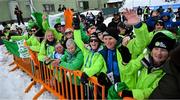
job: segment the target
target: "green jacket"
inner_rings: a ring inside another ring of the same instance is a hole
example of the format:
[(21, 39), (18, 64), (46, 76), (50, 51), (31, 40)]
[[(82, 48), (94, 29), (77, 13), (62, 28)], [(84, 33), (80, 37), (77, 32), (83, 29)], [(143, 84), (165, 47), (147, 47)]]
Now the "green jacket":
[[(38, 60), (44, 62), (45, 58), (46, 57), (50, 57), (53, 52), (55, 51), (55, 47), (44, 43), (46, 42), (44, 41), (42, 41), (40, 48), (40, 50), (38, 54)], [(46, 46), (46, 47), (45, 48), (45, 46)]]
[(21, 36), (11, 36), (11, 40), (13, 41), (24, 40), (22, 39), (27, 40), (31, 37), (27, 34), (25, 34)]
[[(55, 37), (59, 40), (61, 40), (63, 35), (61, 32), (58, 32), (54, 29), (52, 29), (54, 32)], [(46, 30), (50, 28), (48, 24), (48, 21), (46, 20), (42, 22), (43, 29)]]
[(80, 70), (83, 63), (83, 55), (80, 49), (78, 48), (76, 48), (76, 50), (74, 54), (73, 55), (69, 53), (68, 52), (66, 49), (65, 53), (61, 59), (60, 66), (64, 67), (70, 70)]
[(149, 33), (147, 29), (147, 26), (144, 22), (140, 28), (136, 28), (134, 27), (135, 38), (132, 39), (132, 41), (131, 39), (127, 45), (127, 47), (129, 50), (132, 56), (131, 58), (134, 59), (138, 57), (143, 51), (147, 46), (147, 45), (149, 41), (149, 39), (148, 41), (149, 37), (148, 33)]
[(85, 47), (81, 37), (81, 31), (79, 30), (74, 30), (74, 40), (76, 44), (81, 50), (83, 54), (84, 58), (84, 63), (81, 69), (81, 71), (85, 72), (89, 77), (90, 77), (96, 74), (98, 75), (100, 72), (104, 72), (104, 74), (107, 70), (106, 65), (104, 62), (105, 62), (102, 56), (102, 55), (97, 52), (93, 52)]
[[(145, 47), (146, 39), (149, 36), (146, 34), (147, 32), (145, 29), (147, 28), (146, 24), (141, 24), (143, 25), (139, 28), (134, 28), (135, 33), (136, 37), (131, 40), (128, 44), (127, 47), (130, 52), (132, 57), (130, 58), (134, 59), (138, 57), (138, 55), (140, 55), (143, 51)], [(130, 88), (136, 87), (135, 86), (136, 81), (137, 83), (137, 73), (134, 73), (130, 75), (127, 75), (125, 70), (122, 69), (125, 67), (126, 67), (123, 63), (121, 54), (120, 53), (118, 49), (116, 49), (116, 54), (118, 65), (118, 66), (120, 73), (120, 78), (121, 82), (127, 83), (125, 84)], [(131, 70), (130, 68), (129, 70)]]
[(41, 43), (40, 42), (40, 41), (36, 36), (32, 35), (28, 40), (27, 38), (27, 42), (26, 40), (28, 46), (29, 46), (32, 51), (39, 52)]
[(147, 99), (152, 92), (157, 86), (159, 81), (162, 77), (164, 74), (163, 70), (161, 68), (157, 69), (154, 70), (149, 73), (148, 74), (148, 69), (146, 65), (147, 64), (142, 63), (142, 59), (144, 58), (148, 58), (149, 56), (149, 54), (145, 53), (147, 54), (142, 54), (136, 59), (131, 60), (127, 65), (128, 66), (125, 66), (123, 70), (124, 70), (124, 73), (125, 71), (127, 75), (131, 75), (138, 72), (139, 73), (137, 81), (137, 83), (136, 83), (134, 88), (129, 88), (131, 91), (132, 89), (133, 97), (134, 98), (138, 100)]
[[(83, 62), (83, 56), (82, 51), (78, 48), (76, 48), (76, 50), (74, 54), (73, 55), (67, 52), (69, 51), (66, 50), (64, 55), (61, 59), (60, 61), (61, 61), (59, 65), (62, 67), (66, 68), (70, 70), (80, 70), (82, 66)], [(68, 77), (71, 77), (73, 85), (74, 83), (74, 75), (67, 74), (68, 78), (71, 79)], [(80, 81), (79, 78), (76, 78), (76, 81), (78, 85), (80, 85)]]

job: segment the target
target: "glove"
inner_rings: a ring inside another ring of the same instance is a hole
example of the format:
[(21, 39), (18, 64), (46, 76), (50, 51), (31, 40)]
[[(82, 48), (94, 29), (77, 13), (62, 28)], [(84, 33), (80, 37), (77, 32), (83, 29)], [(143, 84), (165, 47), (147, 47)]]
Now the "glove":
[(78, 14), (76, 14), (73, 18), (73, 23), (74, 29), (80, 29), (80, 20)]
[(101, 72), (97, 78), (98, 79), (98, 83), (102, 85), (106, 85), (105, 86), (107, 89), (108, 90), (112, 84), (111, 82), (105, 73)]
[(131, 53), (130, 53), (128, 48), (122, 45), (122, 47), (121, 45), (118, 49), (121, 55), (123, 63), (128, 63), (131, 59)]
[(88, 83), (88, 80), (89, 76), (84, 72), (83, 71), (81, 78), (81, 82), (84, 84)]
[(108, 99), (123, 99), (117, 94), (120, 92), (122, 92), (122, 90), (128, 89), (127, 85), (123, 82), (119, 82), (115, 84), (110, 87), (108, 91)]
[(122, 93), (122, 98), (127, 97), (133, 97), (132, 91), (128, 90), (123, 90)]

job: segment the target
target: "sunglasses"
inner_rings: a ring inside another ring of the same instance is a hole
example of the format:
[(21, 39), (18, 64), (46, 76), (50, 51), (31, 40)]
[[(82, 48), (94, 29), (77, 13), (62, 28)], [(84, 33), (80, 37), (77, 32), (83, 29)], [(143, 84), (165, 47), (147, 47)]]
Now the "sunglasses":
[(36, 32), (38, 30), (29, 30), (32, 32)]
[(72, 34), (71, 30), (70, 32), (65, 32), (65, 34)]
[(96, 42), (100, 42), (96, 39), (90, 39), (90, 42), (94, 42), (92, 41)]

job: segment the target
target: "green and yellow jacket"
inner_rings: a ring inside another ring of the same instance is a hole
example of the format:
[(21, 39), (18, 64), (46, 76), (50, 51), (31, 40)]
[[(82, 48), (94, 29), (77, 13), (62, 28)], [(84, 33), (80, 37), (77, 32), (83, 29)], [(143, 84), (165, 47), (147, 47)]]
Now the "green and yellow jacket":
[(74, 30), (74, 40), (76, 44), (81, 50), (83, 54), (84, 58), (84, 63), (81, 69), (81, 71), (85, 72), (90, 78), (91, 76), (100, 74), (102, 72), (106, 73), (105, 72), (107, 71), (106, 64), (103, 62), (105, 62), (101, 54), (97, 52), (94, 52), (85, 47), (85, 46), (82, 40), (81, 35), (81, 30)]

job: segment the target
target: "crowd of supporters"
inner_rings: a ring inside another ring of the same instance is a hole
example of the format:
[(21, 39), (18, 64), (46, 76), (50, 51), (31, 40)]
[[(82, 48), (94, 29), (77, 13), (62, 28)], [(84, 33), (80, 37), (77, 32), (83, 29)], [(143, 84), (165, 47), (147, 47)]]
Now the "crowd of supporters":
[(136, 9), (126, 9), (121, 13), (117, 12), (113, 14), (113, 18), (107, 27), (104, 23), (104, 18), (101, 11), (96, 17), (91, 12), (86, 15), (75, 14), (73, 18), (73, 28), (65, 28), (65, 25), (59, 22), (55, 23), (54, 28), (49, 27), (46, 14), (42, 16), (41, 28), (35, 21), (31, 20), (28, 23), (27, 33), (25, 34), (21, 27), (11, 28), (4, 23), (4, 30), (0, 31), (1, 39), (6, 39), (13, 42), (24, 39), (27, 43), (27, 47), (33, 51), (38, 53), (38, 60), (42, 63), (56, 67), (63, 67), (72, 70), (79, 70), (83, 72), (82, 76), (76, 80), (84, 84), (88, 83), (88, 78), (92, 76), (97, 76), (98, 82), (106, 87), (105, 92), (107, 99), (118, 99), (126, 97), (137, 99), (146, 99), (151, 98), (155, 99), (172, 98), (180, 98), (180, 65), (179, 61), (180, 53), (179, 43), (180, 35), (180, 7), (175, 13), (172, 8), (165, 9), (161, 6), (157, 9), (151, 10), (147, 5), (143, 10), (140, 6)]

